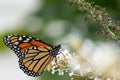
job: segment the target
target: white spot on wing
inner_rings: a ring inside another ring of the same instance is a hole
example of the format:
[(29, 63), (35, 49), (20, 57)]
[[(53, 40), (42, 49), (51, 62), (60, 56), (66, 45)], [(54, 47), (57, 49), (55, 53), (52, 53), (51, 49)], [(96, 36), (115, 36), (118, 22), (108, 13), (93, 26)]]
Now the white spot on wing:
[(28, 40), (24, 40), (23, 42), (28, 42)]
[(31, 39), (32, 39), (32, 37), (28, 37)]
[(22, 36), (25, 37), (27, 36)]
[(8, 36), (9, 39), (11, 36)]
[(29, 41), (31, 39), (28, 38), (25, 40)]
[(22, 37), (19, 37), (20, 42), (22, 39)]

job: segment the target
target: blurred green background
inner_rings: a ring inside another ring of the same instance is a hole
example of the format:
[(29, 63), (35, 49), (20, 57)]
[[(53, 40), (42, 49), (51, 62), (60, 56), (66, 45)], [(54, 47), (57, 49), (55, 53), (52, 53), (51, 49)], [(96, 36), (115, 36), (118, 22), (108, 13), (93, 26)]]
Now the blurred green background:
[[(71, 43), (71, 37), (80, 39), (84, 40), (86, 38), (91, 40), (95, 42), (102, 41), (104, 42), (104, 36), (100, 35), (96, 35), (97, 30), (102, 26), (98, 23), (88, 19), (89, 20), (85, 20), (85, 18), (87, 14), (86, 12), (78, 12), (75, 7), (72, 6), (63, 0), (20, 0), (22, 1), (14, 0), (1, 0), (0, 3), (0, 29), (1, 27), (0, 34), (0, 58), (2, 63), (0, 66), (3, 71), (0, 71), (0, 78), (4, 78), (9, 75), (9, 78), (10, 76), (12, 80), (18, 79), (16, 78), (11, 77), (11, 75), (16, 76), (17, 72), (14, 75), (14, 71), (9, 72), (9, 74), (7, 74), (8, 69), (12, 69), (8, 66), (13, 66), (15, 64), (18, 71), (18, 72), (21, 71), (21, 74), (26, 75), (20, 70), (18, 68), (17, 58), (16, 55), (3, 44), (2, 40), (3, 36), (10, 34), (19, 34), (24, 35), (33, 36), (50, 44), (54, 45), (62, 43), (67, 43), (67, 45), (71, 51), (75, 51), (76, 49), (69, 43)], [(118, 20), (120, 19), (120, 0), (88, 0), (86, 1), (92, 2), (106, 8), (107, 12), (111, 15), (113, 19)], [(35, 80), (70, 80), (70, 79), (66, 72), (64, 76), (58, 76), (57, 73), (54, 75), (53, 75), (49, 72), (45, 71), (40, 77)], [(14, 61), (15, 63), (7, 65), (6, 67), (3, 67), (6, 65), (1, 65), (11, 63), (9, 60), (9, 55), (11, 55), (15, 57)], [(23, 76), (18, 76), (22, 79), (24, 79)], [(72, 39), (74, 40), (72, 42), (76, 42), (76, 39)], [(25, 79), (29, 78), (25, 76)], [(8, 68), (7, 71), (5, 68)], [(3, 61), (5, 60), (6, 62)], [(6, 80), (8, 79), (3, 79)]]

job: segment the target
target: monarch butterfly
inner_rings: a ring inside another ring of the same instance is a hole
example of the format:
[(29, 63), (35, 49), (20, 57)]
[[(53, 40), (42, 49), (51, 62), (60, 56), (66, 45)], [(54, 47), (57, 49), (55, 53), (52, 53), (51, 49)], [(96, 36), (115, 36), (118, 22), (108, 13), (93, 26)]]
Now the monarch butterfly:
[(5, 36), (3, 39), (4, 44), (14, 51), (17, 56), (18, 56), (19, 60), (18, 62), (19, 64), (20, 69), (22, 69), (24, 73), (25, 73), (29, 76), (34, 76), (32, 77), (40, 76), (49, 63), (59, 54), (59, 51), (61, 47), (61, 44), (57, 45), (58, 46), (53, 46), (42, 41), (35, 38), (21, 35), (7, 35), (9, 36)]

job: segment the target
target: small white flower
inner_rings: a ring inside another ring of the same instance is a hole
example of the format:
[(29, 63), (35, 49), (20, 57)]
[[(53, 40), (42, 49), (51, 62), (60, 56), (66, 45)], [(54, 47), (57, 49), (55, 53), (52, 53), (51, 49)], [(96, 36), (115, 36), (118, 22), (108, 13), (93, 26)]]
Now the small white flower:
[(56, 67), (54, 66), (53, 65), (51, 69), (54, 70), (55, 70)]
[(71, 59), (72, 55), (69, 53), (64, 57), (68, 60)]
[(55, 70), (52, 70), (51, 73), (54, 74), (55, 74)]
[(69, 74), (70, 77), (74, 75), (74, 72), (72, 71), (70, 71)]
[(64, 72), (60, 69), (58, 69), (58, 75), (64, 75)]
[(76, 70), (80, 69), (80, 64), (76, 64), (78, 65), (75, 65), (74, 69)]
[(105, 79), (108, 80), (112, 80), (109, 78)]
[(65, 49), (66, 50), (62, 51), (63, 54), (68, 61), (70, 57), (71, 58), (72, 55), (70, 54), (69, 50)]
[(51, 65), (54, 65), (57, 64), (53, 61), (52, 60)]
[(93, 79), (96, 80), (103, 80), (97, 77)]
[(94, 78), (94, 80), (99, 80), (96, 78)]
[(69, 53), (69, 50), (65, 49), (65, 50), (61, 52), (65, 54)]
[(71, 80), (74, 80), (74, 78), (71, 78)]
[(86, 71), (89, 72), (93, 71), (92, 70), (91, 67), (88, 67)]

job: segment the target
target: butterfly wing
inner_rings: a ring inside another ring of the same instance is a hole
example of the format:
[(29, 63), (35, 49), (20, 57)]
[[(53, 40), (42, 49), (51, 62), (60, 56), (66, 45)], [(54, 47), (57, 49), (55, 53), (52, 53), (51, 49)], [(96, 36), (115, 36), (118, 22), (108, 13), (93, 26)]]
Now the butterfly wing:
[[(46, 43), (41, 41), (41, 40), (36, 39), (32, 37), (25, 36), (19, 35), (7, 35), (9, 36), (5, 36), (3, 39), (3, 41), (5, 44), (7, 46), (15, 52), (19, 59), (19, 63), (20, 69), (22, 69), (24, 73), (25, 73), (30, 76), (39, 76), (41, 73), (42, 75), (42, 73), (48, 64), (53, 60), (54, 56), (54, 55), (50, 53), (56, 53), (57, 53), (59, 49), (60, 48), (55, 47), (57, 48), (55, 48), (52, 46)], [(52, 51), (54, 52), (49, 52)], [(54, 54), (56, 55), (58, 54)]]
[(26, 50), (33, 47), (37, 47), (44, 46), (50, 50), (52, 49), (52, 46), (46, 43), (32, 37), (25, 36), (19, 35), (7, 35), (9, 36), (5, 36), (3, 39), (3, 41), (5, 44), (7, 46), (14, 51), (19, 58), (21, 58), (22, 54), (20, 53), (22, 53)]
[(30, 48), (26, 50), (23, 54), (24, 54), (23, 58), (20, 60), (19, 61), (20, 70), (21, 68), (25, 74), (26, 72), (27, 75), (35, 77), (41, 75), (39, 74), (43, 74), (42, 73), (48, 64), (52, 61), (54, 57), (51, 55), (50, 56), (49, 49), (45, 47), (32, 47), (34, 48)]

